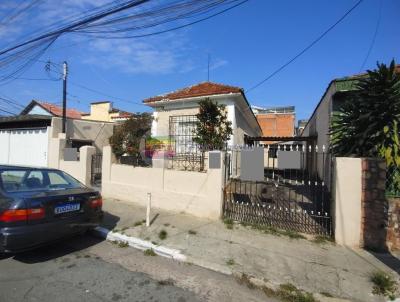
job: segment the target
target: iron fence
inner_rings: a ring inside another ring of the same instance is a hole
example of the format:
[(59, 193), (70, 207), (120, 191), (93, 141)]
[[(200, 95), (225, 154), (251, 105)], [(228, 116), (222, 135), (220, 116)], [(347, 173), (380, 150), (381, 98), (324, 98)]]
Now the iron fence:
[(101, 185), (102, 171), (102, 154), (94, 154), (92, 155), (91, 164), (91, 185), (95, 186), (99, 186)]
[(386, 180), (386, 194), (387, 196), (396, 197), (400, 197), (400, 167), (393, 166), (388, 168), (387, 167)]
[(232, 219), (239, 222), (264, 225), (293, 231), (331, 236), (332, 230), (330, 187), (328, 183), (330, 179), (331, 163), (331, 156), (324, 148), (308, 147), (298, 144), (287, 144), (281, 145), (267, 146), (264, 151), (264, 162), (260, 163), (264, 168), (264, 179), (255, 181), (242, 180), (241, 175), (247, 163), (241, 159), (241, 148), (228, 151), (225, 161), (227, 170), (225, 174), (226, 184), (224, 190), (224, 217)]

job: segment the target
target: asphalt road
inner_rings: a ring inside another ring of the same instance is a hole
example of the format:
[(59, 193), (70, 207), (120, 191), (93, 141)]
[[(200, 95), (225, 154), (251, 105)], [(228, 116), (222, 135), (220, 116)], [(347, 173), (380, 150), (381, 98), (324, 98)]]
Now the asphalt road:
[(192, 265), (184, 264), (160, 257), (145, 256), (143, 252), (130, 248), (122, 248), (108, 242), (88, 236), (81, 236), (33, 251), (0, 259), (0, 302), (29, 301), (52, 302), (77, 301), (119, 301), (162, 302), (173, 301), (178, 302), (195, 301), (267, 301), (265, 296), (261, 293), (239, 285), (233, 278), (203, 269)]
[(199, 301), (193, 293), (163, 282), (159, 282), (140, 272), (132, 272), (116, 264), (109, 263), (96, 256), (83, 252), (75, 252), (63, 256), (57, 257), (65, 246), (59, 245), (10, 258), (0, 260), (0, 301), (86, 301), (90, 302), (99, 301), (177, 301), (181, 302), (190, 301)]

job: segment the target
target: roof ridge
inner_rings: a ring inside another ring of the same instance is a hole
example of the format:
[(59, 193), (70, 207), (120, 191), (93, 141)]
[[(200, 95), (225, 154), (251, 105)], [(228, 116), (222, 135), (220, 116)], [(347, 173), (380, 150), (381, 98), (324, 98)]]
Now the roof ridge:
[(174, 91), (162, 94), (147, 98), (142, 101), (145, 103), (150, 103), (159, 101), (164, 99), (168, 100), (174, 99), (187, 98), (199, 96), (204, 96), (216, 94), (223, 94), (236, 93), (243, 92), (243, 88), (238, 87), (220, 83), (205, 81), (185, 87), (178, 89)]

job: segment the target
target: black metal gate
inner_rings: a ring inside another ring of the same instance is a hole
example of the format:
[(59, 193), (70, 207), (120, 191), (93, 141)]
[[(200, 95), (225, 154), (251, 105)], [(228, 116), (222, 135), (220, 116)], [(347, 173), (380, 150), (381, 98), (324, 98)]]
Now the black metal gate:
[(94, 154), (93, 156), (92, 154), (91, 167), (91, 185), (94, 186), (99, 186), (101, 185), (102, 171), (102, 154)]
[(240, 156), (241, 149), (231, 150), (226, 153), (226, 182), (224, 190), (224, 217), (240, 222), (258, 225), (262, 225), (304, 233), (332, 236), (331, 203), (330, 193), (331, 165), (331, 157), (329, 153), (325, 152), (325, 148), (311, 147), (306, 147), (300, 144), (268, 145), (264, 151), (264, 180), (258, 181), (252, 181), (242, 180), (240, 174), (246, 163), (241, 161)]

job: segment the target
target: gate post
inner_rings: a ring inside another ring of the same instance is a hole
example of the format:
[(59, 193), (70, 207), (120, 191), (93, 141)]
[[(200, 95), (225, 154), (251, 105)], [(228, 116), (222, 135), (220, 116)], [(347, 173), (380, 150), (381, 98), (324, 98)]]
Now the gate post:
[(339, 244), (351, 247), (359, 247), (361, 236), (361, 203), (362, 181), (362, 162), (360, 158), (352, 158), (336, 157), (334, 164), (334, 187), (332, 188), (334, 193), (333, 218), (335, 238), (336, 242)]

